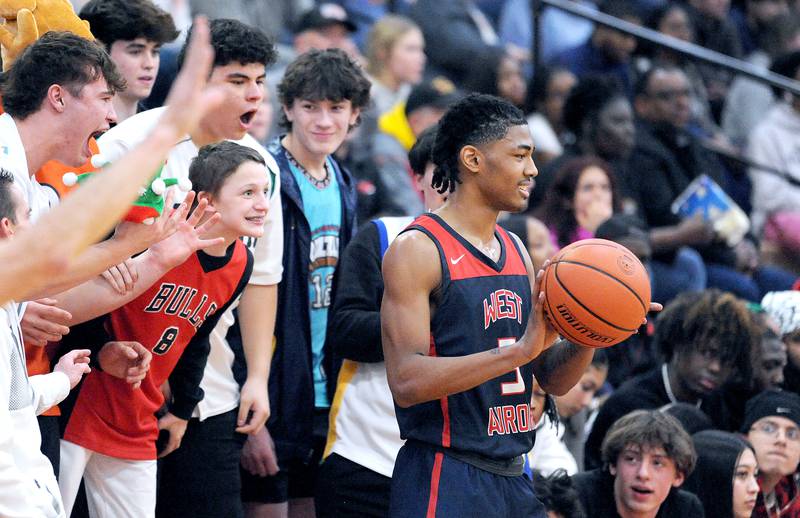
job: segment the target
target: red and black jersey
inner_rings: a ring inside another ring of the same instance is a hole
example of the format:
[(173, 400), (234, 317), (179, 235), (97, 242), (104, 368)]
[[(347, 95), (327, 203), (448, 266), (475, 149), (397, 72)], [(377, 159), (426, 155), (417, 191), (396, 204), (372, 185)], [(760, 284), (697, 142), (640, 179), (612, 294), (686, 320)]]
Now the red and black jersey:
[[(531, 287), (524, 259), (516, 241), (497, 225), (495, 235), (501, 246), (500, 258), (495, 262), (479, 251), (438, 216), (429, 213), (418, 218), (407, 228), (423, 232), (435, 243), (439, 253), (442, 273), (441, 285), (433, 295), (435, 310), (431, 318), (430, 356), (443, 357), (463, 356), (513, 344), (524, 334), (531, 309)], [(413, 439), (440, 447), (472, 453), (495, 459), (511, 459), (529, 451), (533, 445), (535, 424), (530, 417), (532, 366), (528, 364), (466, 391), (406, 408), (396, 407), (401, 436), (406, 439)]]
[(105, 316), (83, 325), (68, 335), (75, 346), (88, 339), (90, 347), (97, 351), (108, 340), (137, 341), (150, 350), (153, 355), (149, 370), (139, 389), (134, 389), (124, 381), (96, 369), (85, 377), (64, 428), (64, 439), (104, 455), (131, 460), (151, 460), (156, 458), (157, 420), (154, 413), (165, 403), (160, 387), (169, 378), (172, 395), (169, 410), (176, 416), (187, 419), (203, 396), (200, 384), (209, 350), (209, 334), (227, 307), (237, 298), (248, 282), (252, 268), (252, 254), (239, 239), (228, 248), (224, 257), (210, 256), (200, 251), (159, 279), (151, 288), (134, 300)]

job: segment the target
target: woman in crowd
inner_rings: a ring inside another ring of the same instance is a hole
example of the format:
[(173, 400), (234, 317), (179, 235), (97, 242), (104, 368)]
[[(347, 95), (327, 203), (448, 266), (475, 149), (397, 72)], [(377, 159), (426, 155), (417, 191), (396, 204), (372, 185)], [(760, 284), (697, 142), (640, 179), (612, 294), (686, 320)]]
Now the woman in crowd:
[(406, 99), (413, 85), (421, 82), (426, 62), (426, 57), (424, 52), (425, 44), (422, 33), (416, 24), (407, 18), (395, 15), (389, 15), (376, 22), (369, 34), (367, 49), (367, 69), (373, 84), (370, 96), (374, 102), (376, 115), (386, 112), (398, 102)]
[(566, 246), (575, 241), (594, 237), (596, 229), (614, 213), (622, 209), (613, 172), (605, 162), (595, 157), (582, 157), (567, 161), (559, 172), (545, 197), (545, 201), (538, 215), (550, 230), (554, 244), (559, 248)]
[(694, 434), (693, 439), (698, 458), (695, 469), (688, 478), (684, 488), (696, 494), (702, 502), (707, 517), (722, 518), (750, 518), (755, 505), (759, 488), (756, 478), (758, 469), (754, 449), (748, 442), (737, 435), (719, 430), (707, 430)]

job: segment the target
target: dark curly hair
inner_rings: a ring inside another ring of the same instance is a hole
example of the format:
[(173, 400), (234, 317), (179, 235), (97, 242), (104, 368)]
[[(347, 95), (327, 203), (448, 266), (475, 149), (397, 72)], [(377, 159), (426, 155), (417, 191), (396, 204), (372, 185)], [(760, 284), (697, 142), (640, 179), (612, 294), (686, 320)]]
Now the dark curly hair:
[(559, 246), (564, 247), (571, 243), (578, 225), (573, 202), (580, 178), (583, 172), (590, 167), (596, 167), (602, 170), (608, 177), (612, 196), (612, 205), (614, 213), (621, 212), (621, 197), (618, 190), (616, 177), (609, 164), (599, 158), (592, 156), (581, 156), (569, 160), (557, 171), (556, 176), (546, 193), (543, 204), (536, 214), (544, 223), (555, 230)]
[(505, 136), (511, 127), (516, 126), (527, 125), (524, 115), (517, 107), (505, 100), (485, 94), (471, 94), (453, 105), (439, 122), (432, 156), (432, 160), (436, 166), (431, 185), (441, 193), (455, 191), (457, 183), (461, 182), (459, 178), (459, 155), (462, 148), (468, 145), (476, 146), (500, 139)]
[[(234, 62), (243, 65), (254, 63), (262, 64), (268, 66), (275, 62), (277, 55), (273, 42), (260, 29), (252, 27), (237, 20), (229, 19), (215, 19), (210, 22), (210, 30), (211, 42), (214, 52), (214, 60), (213, 67), (224, 66)], [(186, 42), (180, 52), (178, 58), (178, 68), (182, 65), (191, 35), (191, 28)]]
[(571, 90), (564, 104), (563, 119), (564, 127), (575, 136), (578, 141), (584, 136), (584, 125), (587, 121), (592, 127), (597, 125), (599, 115), (604, 108), (619, 98), (627, 98), (617, 79), (601, 75), (592, 75), (584, 78)]
[(690, 352), (699, 352), (718, 358), (723, 365), (732, 365), (740, 377), (750, 380), (751, 374), (751, 352), (760, 345), (762, 330), (757, 320), (744, 301), (729, 293), (714, 288), (699, 292), (683, 293), (674, 299), (660, 314), (656, 322), (654, 344), (668, 363), (675, 354), (686, 354)]
[[(371, 84), (365, 75), (360, 65), (342, 50), (333, 48), (324, 50), (309, 50), (290, 63), (278, 88), (278, 97), (281, 104), (290, 109), (295, 100), (321, 101), (325, 100), (335, 102), (350, 100), (353, 109), (363, 109), (369, 104)], [(292, 125), (282, 111), (280, 124), (284, 129), (291, 130)], [(356, 124), (360, 123), (360, 115)]]
[(90, 0), (80, 11), (79, 16), (90, 23), (92, 34), (110, 50), (114, 42), (118, 40), (133, 40), (141, 37), (158, 44), (168, 43), (176, 39), (180, 33), (176, 29), (172, 16), (157, 6), (150, 0)]
[(79, 97), (84, 86), (101, 78), (105, 79), (111, 92), (124, 91), (125, 81), (119, 74), (105, 49), (100, 45), (71, 33), (52, 31), (45, 34), (23, 51), (14, 63), (10, 70), (3, 75), (0, 85), (4, 110), (13, 117), (22, 120), (39, 110), (51, 85), (60, 85), (67, 89), (72, 96)]

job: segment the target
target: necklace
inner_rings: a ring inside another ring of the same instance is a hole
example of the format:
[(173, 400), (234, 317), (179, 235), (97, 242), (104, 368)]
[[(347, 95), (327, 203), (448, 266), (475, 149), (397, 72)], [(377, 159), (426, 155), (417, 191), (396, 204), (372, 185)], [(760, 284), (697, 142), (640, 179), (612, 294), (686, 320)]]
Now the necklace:
[(306, 168), (301, 165), (295, 158), (288, 149), (285, 149), (288, 161), (303, 174), (306, 179), (317, 189), (322, 190), (330, 185), (331, 177), (328, 166), (327, 159), (323, 164), (325, 175), (322, 179), (318, 179), (309, 173)]
[(490, 245), (484, 245), (482, 242), (481, 245), (480, 249), (482, 252), (493, 260), (496, 260), (496, 256), (499, 252), (496, 250)]
[[(668, 397), (672, 404), (676, 404), (679, 403), (672, 390), (670, 382), (668, 376), (668, 371), (667, 364), (663, 363), (661, 369), (663, 384)], [(701, 404), (701, 400), (698, 400), (695, 405), (698, 409)]]

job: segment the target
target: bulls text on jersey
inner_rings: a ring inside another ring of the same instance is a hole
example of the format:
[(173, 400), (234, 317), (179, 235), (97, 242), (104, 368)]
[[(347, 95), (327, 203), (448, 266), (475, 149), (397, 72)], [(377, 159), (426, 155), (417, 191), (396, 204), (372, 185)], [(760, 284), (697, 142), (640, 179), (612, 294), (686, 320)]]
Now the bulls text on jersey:
[(196, 329), (200, 327), (206, 319), (216, 311), (218, 304), (214, 301), (209, 301), (208, 294), (203, 294), (199, 301), (193, 306), (194, 300), (198, 294), (198, 290), (192, 287), (170, 283), (162, 283), (154, 297), (143, 310), (149, 313), (157, 313), (162, 312), (167, 315), (175, 315), (186, 320)]

